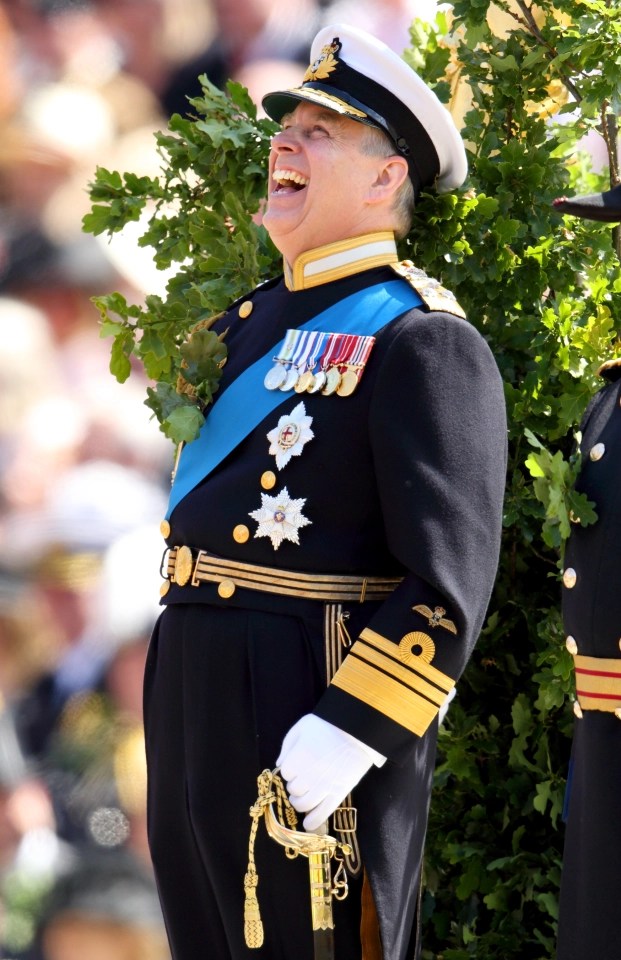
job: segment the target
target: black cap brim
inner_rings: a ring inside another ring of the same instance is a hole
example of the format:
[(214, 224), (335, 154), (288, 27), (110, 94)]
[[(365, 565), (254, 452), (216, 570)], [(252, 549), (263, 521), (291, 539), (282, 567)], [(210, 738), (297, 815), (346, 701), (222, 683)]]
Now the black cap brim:
[(554, 201), (554, 209), (558, 211), (582, 218), (602, 222), (621, 223), (621, 184), (611, 189), (611, 190), (596, 194), (573, 198), (559, 198)]

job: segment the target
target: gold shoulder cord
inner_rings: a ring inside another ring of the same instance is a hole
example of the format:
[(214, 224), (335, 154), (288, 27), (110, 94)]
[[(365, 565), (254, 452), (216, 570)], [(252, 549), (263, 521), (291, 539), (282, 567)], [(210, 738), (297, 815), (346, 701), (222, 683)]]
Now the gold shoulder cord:
[[(254, 848), (259, 821), (263, 815), (269, 836), (285, 847), (285, 855), (292, 860), (301, 854), (309, 859), (310, 889), (313, 931), (334, 928), (331, 898), (344, 899), (348, 892), (347, 877), (342, 857), (350, 852), (348, 845), (339, 842), (334, 837), (295, 830), (297, 816), (288, 799), (282, 780), (276, 771), (264, 770), (258, 778), (258, 799), (249, 810), (252, 821), (249, 843), (248, 867), (244, 880), (245, 899), (244, 916), (244, 930), (246, 945), (251, 949), (262, 947), (264, 935), (257, 894), (258, 876), (254, 855)], [(330, 860), (333, 856), (339, 863), (333, 880), (331, 875)]]

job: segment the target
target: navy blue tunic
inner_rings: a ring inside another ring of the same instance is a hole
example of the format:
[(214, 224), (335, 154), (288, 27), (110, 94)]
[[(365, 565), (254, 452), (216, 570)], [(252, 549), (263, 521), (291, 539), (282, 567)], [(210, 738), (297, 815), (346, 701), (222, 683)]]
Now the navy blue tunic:
[[(589, 709), (576, 721), (572, 746), (571, 774), (561, 887), (558, 944), (558, 960), (581, 960), (592, 957), (601, 960), (619, 960), (621, 949), (619, 933), (619, 913), (621, 905), (621, 867), (619, 830), (621, 822), (621, 720), (612, 712)], [(595, 503), (598, 521), (589, 527), (574, 526), (565, 555), (565, 567), (576, 571), (575, 585), (563, 586), (563, 621), (566, 634), (574, 640), (578, 655), (617, 661), (621, 673), (621, 569), (619, 561), (619, 537), (621, 533), (621, 379), (604, 387), (593, 399), (584, 420), (582, 446), (584, 461), (577, 487)]]
[[(263, 839), (257, 854), (260, 905), (264, 913), (266, 946), (251, 952), (243, 943), (243, 886), (250, 821), (247, 812), (256, 795), (256, 778), (264, 767), (273, 767), (285, 732), (301, 716), (311, 710), (377, 749), (390, 759), (382, 768), (373, 768), (354, 791), (362, 854), (378, 914), (384, 955), (391, 960), (410, 960), (418, 950), (417, 909), (422, 854), (435, 757), (438, 709), (424, 691), (449, 689), (464, 669), (482, 625), (497, 569), (506, 463), (506, 426), (502, 382), (485, 339), (464, 319), (421, 306), (398, 317), (380, 330), (359, 384), (352, 396), (291, 393), (171, 512), (169, 546), (186, 546), (239, 562), (302, 572), (404, 578), (387, 600), (344, 604), (353, 647), (326, 690), (323, 602), (263, 593), (240, 587), (228, 599), (219, 595), (216, 583), (169, 587), (146, 667), (145, 714), (149, 776), (149, 834), (174, 960), (194, 960), (198, 948), (214, 959), (310, 960), (312, 949), (306, 864), (288, 861), (277, 844)], [(278, 280), (251, 293), (252, 313), (243, 319), (236, 303), (217, 327), (229, 329), (221, 394), (247, 366), (269, 353), (286, 332), (358, 290), (396, 278), (391, 269), (382, 267), (295, 293)], [(272, 494), (285, 487), (310, 522), (298, 528), (299, 544), (286, 539), (276, 550), (269, 537), (256, 537), (257, 522), (249, 516), (262, 505), (261, 477), (270, 470), (278, 476)], [(302, 401), (312, 421), (313, 438), (279, 471), (266, 434)], [(336, 907), (337, 960), (359, 960), (359, 885), (355, 882), (349, 899)], [(412, 632), (425, 632), (433, 642), (432, 660), (418, 675), (415, 659), (398, 646)], [(448, 627), (431, 622), (430, 611), (440, 611)], [(241, 542), (232, 532), (247, 525), (249, 537)]]

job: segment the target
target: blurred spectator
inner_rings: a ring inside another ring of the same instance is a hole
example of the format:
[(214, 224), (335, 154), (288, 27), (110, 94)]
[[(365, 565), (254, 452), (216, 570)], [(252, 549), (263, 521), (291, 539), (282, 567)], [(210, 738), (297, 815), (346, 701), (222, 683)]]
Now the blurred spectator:
[[(167, 955), (146, 840), (146, 774), (142, 720), (142, 680), (149, 637), (159, 610), (159, 557), (162, 542), (157, 523), (164, 503), (162, 489), (120, 464), (92, 461), (63, 473), (61, 483), (52, 485), (36, 522), (12, 533), (13, 563), (21, 562), (20, 575), (4, 576), (6, 601), (19, 583), (31, 611), (41, 605), (56, 638), (46, 649), (47, 658), (11, 671), (17, 679), (7, 692), (13, 707), (0, 715), (0, 787), (7, 781), (9, 789), (0, 789), (0, 880), (4, 863), (9, 895), (0, 896), (6, 903), (6, 941), (15, 960), (22, 960), (20, 946), (30, 945), (43, 894), (58, 880), (59, 871), (72, 868), (56, 889), (35, 953), (26, 951), (23, 960), (100, 960), (156, 960)], [(89, 895), (74, 908), (81, 916), (57, 915), (58, 898), (78, 889), (70, 878), (86, 857), (94, 873)], [(23, 651), (3, 642), (7, 623), (17, 614), (14, 601), (3, 618), (0, 604), (0, 658), (23, 657)]]
[(46, 15), (46, 0), (2, 0), (0, 7), (8, 22), (14, 38), (14, 59), (12, 75), (22, 90), (27, 90), (41, 82), (45, 82), (57, 74), (59, 66), (49, 32), (49, 25)]
[(127, 845), (141, 861), (150, 864), (146, 826), (146, 767), (142, 713), (143, 676), (150, 637), (159, 611), (160, 564), (162, 551), (161, 535), (157, 526), (149, 524), (135, 529), (116, 540), (107, 551), (104, 559), (100, 594), (95, 609), (95, 617), (99, 613), (100, 628), (110, 652), (103, 685), (115, 718), (115, 730), (111, 760), (116, 800), (128, 823)]
[(150, 90), (156, 90), (167, 70), (167, 60), (164, 42), (164, 5), (162, 0), (91, 0), (80, 3), (67, 1), (50, 5), (50, 39), (62, 64), (65, 75), (83, 82), (87, 79), (101, 83), (115, 73), (127, 74), (139, 80)]
[(21, 90), (21, 86), (16, 63), (18, 40), (5, 11), (0, 4), (0, 122), (13, 113), (17, 106)]
[[(115, 789), (109, 765), (106, 772), (109, 782), (103, 790), (100, 782), (95, 791), (85, 789), (85, 771), (100, 758), (110, 726), (111, 706), (102, 699), (109, 662), (117, 651), (118, 641), (108, 628), (113, 616), (121, 619), (118, 610), (109, 610), (107, 620), (102, 617), (100, 600), (105, 552), (125, 534), (148, 523), (155, 530), (165, 507), (163, 489), (123, 465), (104, 461), (89, 461), (65, 472), (50, 487), (43, 508), (18, 517), (10, 529), (14, 563), (33, 578), (32, 589), (36, 601), (41, 604), (56, 635), (55, 661), (20, 698), (15, 708), (19, 733), (27, 755), (36, 759), (54, 797), (59, 831), (69, 840), (85, 835), (93, 808), (114, 797)], [(159, 563), (156, 552), (147, 559), (137, 553), (134, 561), (126, 558), (118, 572), (134, 589), (136, 608), (141, 610), (140, 587), (146, 570), (152, 569), (151, 597), (157, 598), (156, 574)], [(134, 635), (149, 631), (155, 618), (151, 617)]]
[(5, 707), (15, 703), (30, 690), (42, 674), (51, 668), (58, 655), (59, 635), (55, 625), (51, 623), (44, 605), (38, 601), (27, 579), (19, 572), (2, 569), (0, 573), (0, 705)]
[(258, 59), (245, 64), (233, 74), (233, 79), (242, 84), (248, 91), (258, 110), (258, 116), (265, 116), (261, 101), (264, 95), (274, 89), (289, 89), (299, 84), (303, 75), (304, 69), (299, 62), (291, 60), (275, 59)]
[(14, 866), (19, 856), (19, 850), (25, 836), (32, 831), (53, 828), (54, 823), (51, 805), (44, 789), (32, 776), (20, 747), (10, 710), (3, 697), (0, 701), (0, 874), (4, 874)]
[(169, 954), (154, 881), (149, 872), (127, 851), (92, 850), (87, 848), (79, 852), (70, 868), (58, 879), (51, 892), (37, 932), (36, 944), (28, 954), (28, 960), (168, 960)]
[(175, 112), (183, 114), (191, 112), (187, 98), (200, 96), (199, 75), (205, 74), (212, 83), (221, 88), (241, 70), (256, 61), (274, 60), (290, 62), (307, 67), (309, 45), (318, 28), (319, 12), (315, 0), (211, 0), (216, 23), (212, 41), (205, 49), (173, 71), (161, 95), (162, 108), (167, 116)]
[(44, 784), (33, 772), (22, 753), (16, 733), (10, 708), (4, 699), (0, 697), (0, 948), (3, 957), (21, 958), (33, 939), (35, 927), (40, 914), (42, 899), (71, 858), (71, 850), (57, 839), (52, 804)]
[(435, 18), (437, 7), (437, 0), (382, 0), (381, 4), (373, 0), (327, 0), (323, 5), (322, 24), (337, 22), (351, 23), (373, 35), (400, 54), (410, 45), (410, 37), (409, 28), (415, 18), (430, 22)]
[(30, 406), (52, 395), (61, 388), (61, 377), (55, 345), (44, 313), (18, 299), (0, 296), (0, 504), (10, 499), (10, 493), (6, 487), (5, 471), (19, 443), (22, 424)]

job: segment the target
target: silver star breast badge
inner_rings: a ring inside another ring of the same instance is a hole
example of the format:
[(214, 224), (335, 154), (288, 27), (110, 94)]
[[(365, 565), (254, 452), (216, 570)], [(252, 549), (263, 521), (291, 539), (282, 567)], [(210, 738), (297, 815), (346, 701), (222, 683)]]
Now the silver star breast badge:
[(312, 417), (306, 415), (304, 403), (300, 401), (291, 412), (280, 417), (277, 426), (266, 435), (270, 443), (269, 454), (274, 455), (278, 470), (282, 469), (288, 463), (292, 456), (299, 456), (302, 452), (304, 445), (315, 436), (311, 429)]
[(291, 499), (285, 486), (276, 496), (261, 493), (262, 504), (260, 509), (250, 512), (249, 516), (258, 522), (258, 527), (254, 535), (256, 538), (269, 536), (276, 551), (285, 539), (299, 545), (298, 530), (311, 523), (309, 519), (303, 515), (302, 510), (306, 502), (306, 498), (296, 499)]

